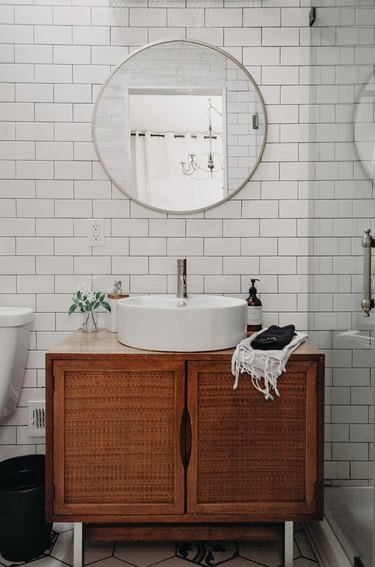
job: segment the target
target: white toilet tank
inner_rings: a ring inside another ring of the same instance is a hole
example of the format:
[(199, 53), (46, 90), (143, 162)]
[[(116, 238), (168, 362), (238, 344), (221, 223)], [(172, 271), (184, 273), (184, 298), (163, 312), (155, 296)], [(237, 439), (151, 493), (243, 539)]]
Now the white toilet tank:
[(13, 412), (16, 407), (22, 385), (27, 357), (29, 342), (29, 332), (33, 318), (33, 309), (25, 307), (0, 307), (0, 419)]

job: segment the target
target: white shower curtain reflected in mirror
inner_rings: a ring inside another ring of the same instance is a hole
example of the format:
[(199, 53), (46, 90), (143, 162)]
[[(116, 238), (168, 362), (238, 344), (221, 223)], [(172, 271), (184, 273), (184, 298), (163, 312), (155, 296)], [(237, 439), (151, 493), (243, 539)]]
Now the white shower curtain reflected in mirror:
[[(132, 187), (137, 189), (133, 191), (135, 198), (140, 201), (149, 203), (153, 207), (188, 211), (194, 209), (204, 208), (214, 201), (224, 200), (223, 175), (222, 164), (223, 147), (222, 138), (218, 136), (212, 140), (212, 149), (215, 156), (215, 166), (212, 177), (207, 169), (207, 162), (208, 140), (203, 133), (187, 133), (183, 135), (170, 132), (158, 134), (149, 131), (141, 132), (137, 131), (132, 133), (130, 147), (131, 181)], [(206, 171), (198, 171), (193, 176), (183, 174), (181, 162), (188, 164), (190, 154), (194, 154)]]

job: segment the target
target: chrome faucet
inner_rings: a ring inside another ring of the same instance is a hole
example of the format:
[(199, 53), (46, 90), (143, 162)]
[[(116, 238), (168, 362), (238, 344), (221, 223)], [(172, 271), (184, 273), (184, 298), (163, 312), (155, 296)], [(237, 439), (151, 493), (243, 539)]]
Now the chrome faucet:
[(186, 258), (178, 258), (177, 261), (177, 291), (176, 298), (188, 298), (187, 289), (187, 280), (186, 267), (187, 263)]

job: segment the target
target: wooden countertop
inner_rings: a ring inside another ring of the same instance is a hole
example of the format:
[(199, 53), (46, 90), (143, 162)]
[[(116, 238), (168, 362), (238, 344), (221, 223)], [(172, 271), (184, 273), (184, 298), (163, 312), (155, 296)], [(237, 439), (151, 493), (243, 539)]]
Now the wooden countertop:
[[(117, 334), (104, 329), (100, 329), (95, 333), (86, 333), (81, 330), (77, 330), (57, 344), (47, 355), (55, 359), (59, 355), (68, 355), (67, 357), (73, 356), (78, 354), (99, 355), (138, 355), (159, 354), (167, 357), (170, 356), (185, 358), (187, 353), (190, 358), (228, 358), (233, 354), (234, 348), (219, 351), (184, 353), (168, 352), (144, 350), (134, 348), (121, 344), (117, 339)], [(293, 353), (292, 356), (304, 358), (324, 356), (317, 349), (307, 342), (303, 342)]]

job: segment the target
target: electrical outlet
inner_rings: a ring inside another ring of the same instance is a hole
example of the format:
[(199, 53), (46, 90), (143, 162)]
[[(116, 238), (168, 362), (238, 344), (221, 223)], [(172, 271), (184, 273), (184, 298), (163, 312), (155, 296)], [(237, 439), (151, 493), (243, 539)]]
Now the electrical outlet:
[(88, 219), (88, 235), (89, 245), (93, 247), (96, 246), (104, 246), (104, 219)]

